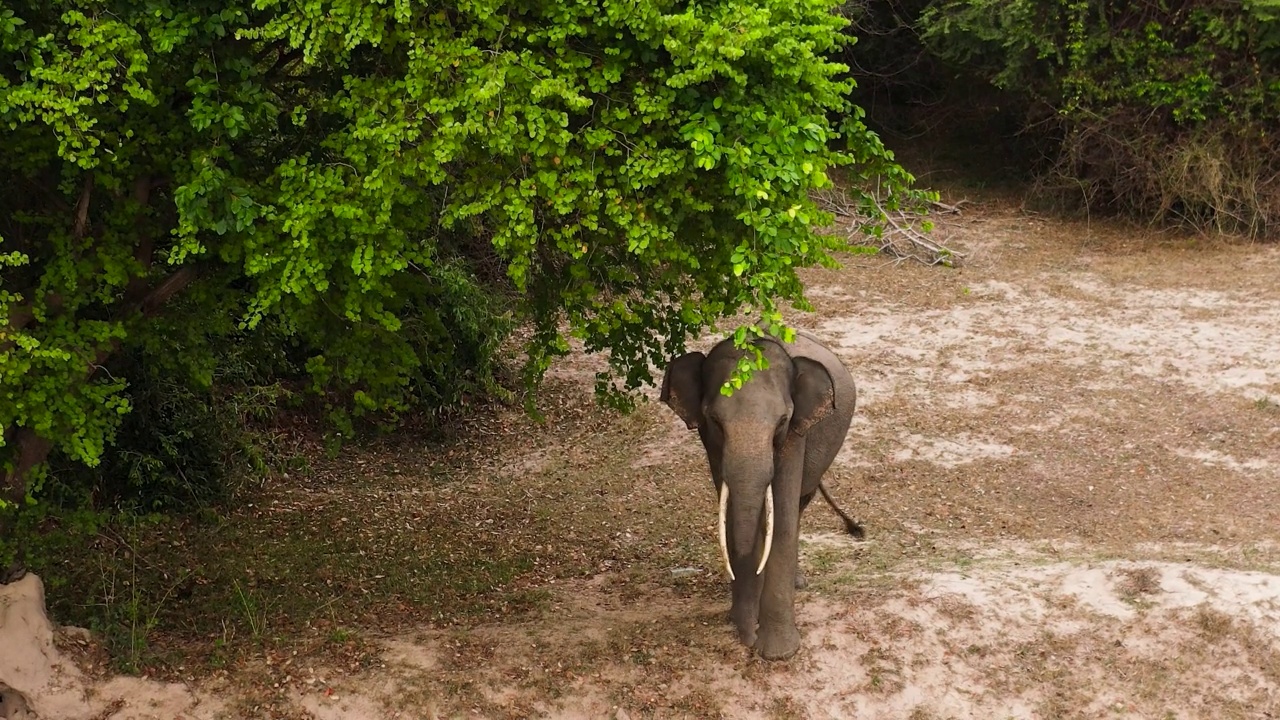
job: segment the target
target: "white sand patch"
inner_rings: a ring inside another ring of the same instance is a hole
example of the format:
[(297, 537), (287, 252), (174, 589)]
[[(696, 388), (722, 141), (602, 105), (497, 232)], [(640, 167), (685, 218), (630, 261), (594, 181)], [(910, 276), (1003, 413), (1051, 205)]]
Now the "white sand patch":
[(875, 427), (865, 415), (855, 414), (844, 442), (839, 452), (833, 462), (833, 466), (854, 467), (868, 468), (876, 465), (868, 451), (867, 440), (875, 435)]
[[(1119, 620), (1128, 620), (1160, 610), (1177, 610), (1204, 606), (1253, 623), (1270, 634), (1280, 648), (1280, 576), (1262, 572), (1222, 569), (1187, 563), (1128, 561), (1106, 561), (1091, 564), (1063, 563), (1028, 566), (1022, 564), (981, 568), (971, 573), (939, 573), (926, 578), (926, 586), (938, 593), (955, 593), (982, 607), (1015, 607), (1018, 614), (1033, 618), (1044, 617), (1048, 601), (1068, 596), (1090, 611)], [(1149, 573), (1152, 590), (1135, 597), (1123, 588), (1127, 572)]]
[(977, 297), (991, 297), (1006, 300), (1022, 300), (1027, 296), (1025, 291), (1019, 286), (1009, 282), (994, 280), (987, 280), (970, 285), (968, 289), (970, 295)]
[[(364, 694), (337, 692), (331, 695), (323, 693), (312, 693), (295, 695), (295, 702), (312, 717), (316, 720), (372, 720), (376, 718), (385, 718), (404, 717), (388, 710), (381, 700)], [(395, 697), (392, 693), (382, 697)]]
[(384, 649), (383, 661), (424, 671), (431, 671), (439, 666), (440, 660), (438, 651), (421, 643), (401, 638), (395, 638), (382, 641)]
[(901, 447), (893, 453), (892, 457), (895, 462), (921, 460), (949, 468), (955, 467), (983, 459), (995, 459), (1009, 457), (1017, 451), (1014, 447), (975, 436), (965, 433), (950, 438), (928, 437), (918, 434), (904, 434), (900, 436)]
[[(841, 286), (830, 285), (824, 286), (814, 285), (805, 288), (805, 295), (809, 298), (844, 298), (855, 297), (848, 290)], [(858, 295), (866, 297), (865, 291), (859, 291)]]
[[(1164, 716), (1160, 689), (1249, 705), (1276, 694), (1278, 689), (1266, 666), (1255, 666), (1248, 653), (1233, 651), (1230, 637), (1200, 641), (1194, 612), (1210, 609), (1260, 632), (1280, 649), (1280, 576), (1178, 563), (1144, 562), (1048, 562), (1048, 556), (1020, 552), (966, 569), (911, 574), (921, 587), (915, 595), (890, 592), (882, 601), (851, 605), (820, 597), (807, 598), (797, 613), (806, 641), (792, 673), (766, 673), (749, 681), (729, 671), (716, 685), (736, 701), (725, 708), (725, 718), (768, 718), (762, 698), (786, 692), (804, 717), (949, 718), (1039, 718), (1051, 715), (1055, 697), (1067, 691), (1080, 694), (1069, 703), (1076, 711), (1089, 707), (1097, 716), (1143, 717)], [(1142, 662), (1164, 667), (1163, 689), (1140, 685), (1143, 679), (1106, 668)], [(1170, 664), (1170, 655), (1201, 650), (1217, 658), (1211, 668), (1195, 662)], [(838, 547), (846, 543), (837, 538), (810, 536), (805, 547)], [(1130, 573), (1138, 573), (1148, 581), (1135, 592)], [(1107, 652), (1113, 659), (1104, 667), (1091, 653)]]
[(1254, 458), (1243, 460), (1239, 460), (1232, 456), (1215, 450), (1192, 450), (1180, 448), (1175, 448), (1173, 452), (1182, 457), (1199, 461), (1207, 465), (1227, 468), (1234, 471), (1265, 471), (1277, 465), (1266, 458)]
[[(1280, 325), (1280, 303), (1228, 292), (1158, 290), (1108, 284), (1096, 276), (1084, 275), (1071, 279), (1076, 289), (1089, 295), (1086, 299), (1054, 295), (1029, 283), (990, 281), (972, 286), (968, 301), (944, 310), (924, 310), (891, 303), (850, 317), (830, 319), (815, 327), (815, 333), (831, 342), (861, 382), (869, 366), (886, 372), (875, 384), (900, 393), (918, 384), (920, 366), (936, 370), (927, 379), (931, 382), (959, 383), (978, 375), (1047, 362), (1095, 370), (1095, 384), (1103, 388), (1123, 385), (1126, 374), (1179, 382), (1206, 394), (1231, 393), (1251, 398), (1265, 397), (1280, 380), (1280, 342), (1275, 341), (1274, 328)], [(932, 385), (927, 392), (940, 399), (949, 394)], [(900, 358), (896, 364), (883, 358)]]
[(819, 532), (804, 532), (803, 527), (805, 523), (802, 519), (802, 529), (800, 534), (801, 550), (802, 556), (807, 549), (816, 548), (832, 548), (844, 552), (850, 553), (849, 557), (860, 550), (869, 546), (872, 541), (864, 540), (858, 540), (845, 533)]
[[(1042, 662), (1069, 674), (1068, 689), (1082, 691), (1098, 712), (1121, 711), (1121, 716), (1147, 717), (1161, 709), (1158, 698), (1151, 704), (1135, 702), (1136, 680), (1049, 650), (1056, 641), (1108, 648), (1120, 661), (1166, 662), (1170, 653), (1196, 641), (1196, 623), (1188, 612), (1209, 609), (1258, 629), (1280, 649), (1280, 577), (1270, 574), (1219, 569), (1188, 564), (1117, 561), (1084, 564), (1060, 562), (1040, 565), (1006, 562), (965, 570), (917, 575), (923, 586), (921, 598), (892, 599), (875, 608), (837, 607), (825, 601), (808, 601), (800, 613), (811, 649), (806, 664), (820, 680), (811, 680), (801, 694), (812, 717), (843, 716), (901, 718), (914, 716), (964, 718), (1041, 718), (1055, 688), (1042, 682), (1031, 663)], [(1264, 668), (1254, 667), (1245, 654), (1228, 654), (1210, 668), (1168, 666), (1175, 683), (1193, 694), (1224, 697), (1247, 704), (1261, 697), (1275, 697), (1277, 686)], [(1126, 586), (1128, 572), (1150, 573), (1153, 585), (1137, 597)], [(1002, 680), (1023, 673), (1030, 675), (1024, 686), (1002, 687)]]
[(952, 409), (973, 410), (995, 406), (1000, 400), (992, 393), (980, 390), (966, 388), (945, 393), (942, 400), (945, 406)]

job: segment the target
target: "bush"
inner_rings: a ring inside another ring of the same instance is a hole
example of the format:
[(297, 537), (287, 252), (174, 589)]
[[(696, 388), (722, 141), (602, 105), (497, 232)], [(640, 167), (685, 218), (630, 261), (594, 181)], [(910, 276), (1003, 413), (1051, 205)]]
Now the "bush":
[[(166, 321), (200, 309), (192, 302), (178, 301), (171, 316), (160, 318), (154, 331), (137, 338), (110, 360), (105, 371), (129, 377), (129, 384), (120, 394), (130, 407), (116, 431), (114, 443), (104, 449), (97, 467), (88, 467), (59, 452), (52, 455), (44, 495), (61, 507), (158, 511), (196, 508), (230, 499), (247, 478), (262, 477), (292, 460), (278, 432), (272, 431), (283, 411), (298, 403), (303, 376), (302, 367), (285, 352), (289, 342), (270, 324), (253, 332), (238, 331), (228, 314), (201, 324)], [(189, 348), (202, 343), (210, 345), (188, 355), (175, 355), (174, 348)], [(183, 360), (199, 357), (201, 366), (185, 366)]]
[[(5, 496), (10, 504), (41, 496), (41, 468), (51, 452), (96, 468), (135, 403), (222, 392), (215, 384), (238, 359), (226, 344), (279, 344), (231, 387), (268, 389), (301, 368), (306, 391), (345, 435), (359, 418), (387, 422), (496, 390), (494, 354), (509, 326), (528, 323), (528, 380), (534, 385), (571, 334), (610, 359), (596, 389), (622, 402), (707, 325), (749, 306), (762, 314), (752, 331), (781, 331), (779, 303), (804, 303), (796, 268), (829, 261), (843, 241), (816, 231), (830, 220), (809, 198), (834, 166), (849, 166), (854, 178), (882, 177), (892, 205), (910, 181), (848, 103), (844, 67), (827, 59), (843, 40), (830, 0), (724, 0), (679, 8), (658, 0), (576, 3), (489, 0), (452, 7), (395, 3), (214, 0), (180, 3), (104, 2), (89, 14), (72, 2), (15, 2), (0, 11), (0, 170), (19, 189), (0, 198), (0, 313), (10, 318), (0, 342), (0, 425), (4, 427)], [(146, 421), (176, 427), (225, 422), (157, 403)], [(154, 450), (162, 458), (184, 455), (181, 442)]]
[(1280, 214), (1280, 165), (1274, 139), (1278, 126), (1275, 109), (1280, 103), (1280, 2), (1273, 0), (1114, 3), (1095, 0), (945, 0), (933, 3), (920, 17), (923, 41), (942, 58), (979, 75), (1024, 103), (1028, 113), (1026, 125), (1055, 147), (1043, 186), (1095, 209), (1112, 209), (1148, 219), (1182, 221), (1194, 226), (1254, 236), (1274, 235)]

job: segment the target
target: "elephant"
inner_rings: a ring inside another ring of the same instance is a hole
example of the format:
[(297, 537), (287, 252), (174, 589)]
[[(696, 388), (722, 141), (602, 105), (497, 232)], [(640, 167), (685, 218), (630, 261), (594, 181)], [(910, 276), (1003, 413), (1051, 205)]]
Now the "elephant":
[(835, 504), (821, 480), (843, 444), (855, 410), (856, 390), (852, 375), (831, 350), (810, 333), (798, 330), (792, 344), (767, 335), (752, 340), (767, 360), (767, 368), (758, 371), (729, 397), (720, 389), (748, 351), (736, 348), (731, 336), (719, 342), (708, 354), (689, 352), (671, 360), (665, 371), (660, 397), (691, 430), (697, 430), (705, 450), (719, 504), (719, 543), (732, 588), (732, 605), (729, 616), (742, 643), (770, 661), (789, 658), (799, 649), (800, 639), (794, 616), (795, 589), (804, 583), (798, 567), (799, 520), (803, 511), (819, 490), (855, 538), (863, 538), (863, 528)]

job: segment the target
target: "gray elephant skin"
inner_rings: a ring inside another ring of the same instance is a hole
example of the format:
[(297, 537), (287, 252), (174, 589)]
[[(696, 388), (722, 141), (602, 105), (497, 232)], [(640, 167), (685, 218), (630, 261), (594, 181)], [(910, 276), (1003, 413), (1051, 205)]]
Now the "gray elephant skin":
[(766, 659), (786, 659), (797, 651), (801, 642), (794, 615), (794, 590), (804, 582), (798, 571), (799, 520), (803, 511), (818, 491), (844, 520), (849, 533), (860, 538), (864, 530), (835, 504), (820, 481), (843, 444), (855, 409), (856, 391), (852, 375), (829, 348), (811, 334), (799, 330), (793, 344), (768, 336), (752, 340), (768, 361), (767, 369), (758, 371), (729, 397), (720, 390), (746, 352), (735, 347), (731, 337), (720, 342), (707, 354), (691, 352), (674, 359), (666, 368), (660, 398), (702, 439), (720, 506), (720, 544), (733, 587), (730, 615), (740, 641)]

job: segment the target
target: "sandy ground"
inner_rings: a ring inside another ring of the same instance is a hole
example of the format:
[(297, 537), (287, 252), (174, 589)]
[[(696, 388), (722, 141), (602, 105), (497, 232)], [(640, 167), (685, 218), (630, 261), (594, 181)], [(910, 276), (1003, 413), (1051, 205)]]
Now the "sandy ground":
[[(456, 623), (424, 623), (370, 635), (375, 660), (353, 671), (313, 658), (281, 684), (273, 708), (286, 716), (337, 719), (446, 717), (973, 718), (1269, 718), (1280, 716), (1280, 248), (1236, 246), (1118, 225), (1046, 219), (995, 198), (965, 205), (961, 216), (941, 218), (938, 236), (970, 256), (956, 271), (859, 256), (839, 270), (811, 270), (804, 276), (817, 311), (792, 318), (832, 344), (860, 383), (859, 410), (843, 451), (828, 476), (833, 494), (868, 525), (866, 543), (840, 536), (834, 515), (817, 503), (805, 519), (802, 558), (811, 586), (798, 597), (803, 649), (787, 663), (763, 663), (735, 643), (725, 619), (729, 599), (714, 543), (714, 503), (696, 437), (657, 402), (624, 419), (590, 408), (586, 397), (596, 360), (573, 356), (552, 371), (551, 390), (566, 398), (544, 429), (513, 429), (475, 460), (469, 485), (427, 485), (397, 474), (394, 508), (465, 513), (475, 524), (528, 522), (546, 533), (530, 553), (553, 568), (574, 561), (573, 572), (531, 573), (524, 582), (544, 599), (534, 612)], [(235, 681), (196, 679), (183, 717), (254, 717), (255, 708), (234, 704)], [(138, 703), (100, 717), (154, 717)]]

